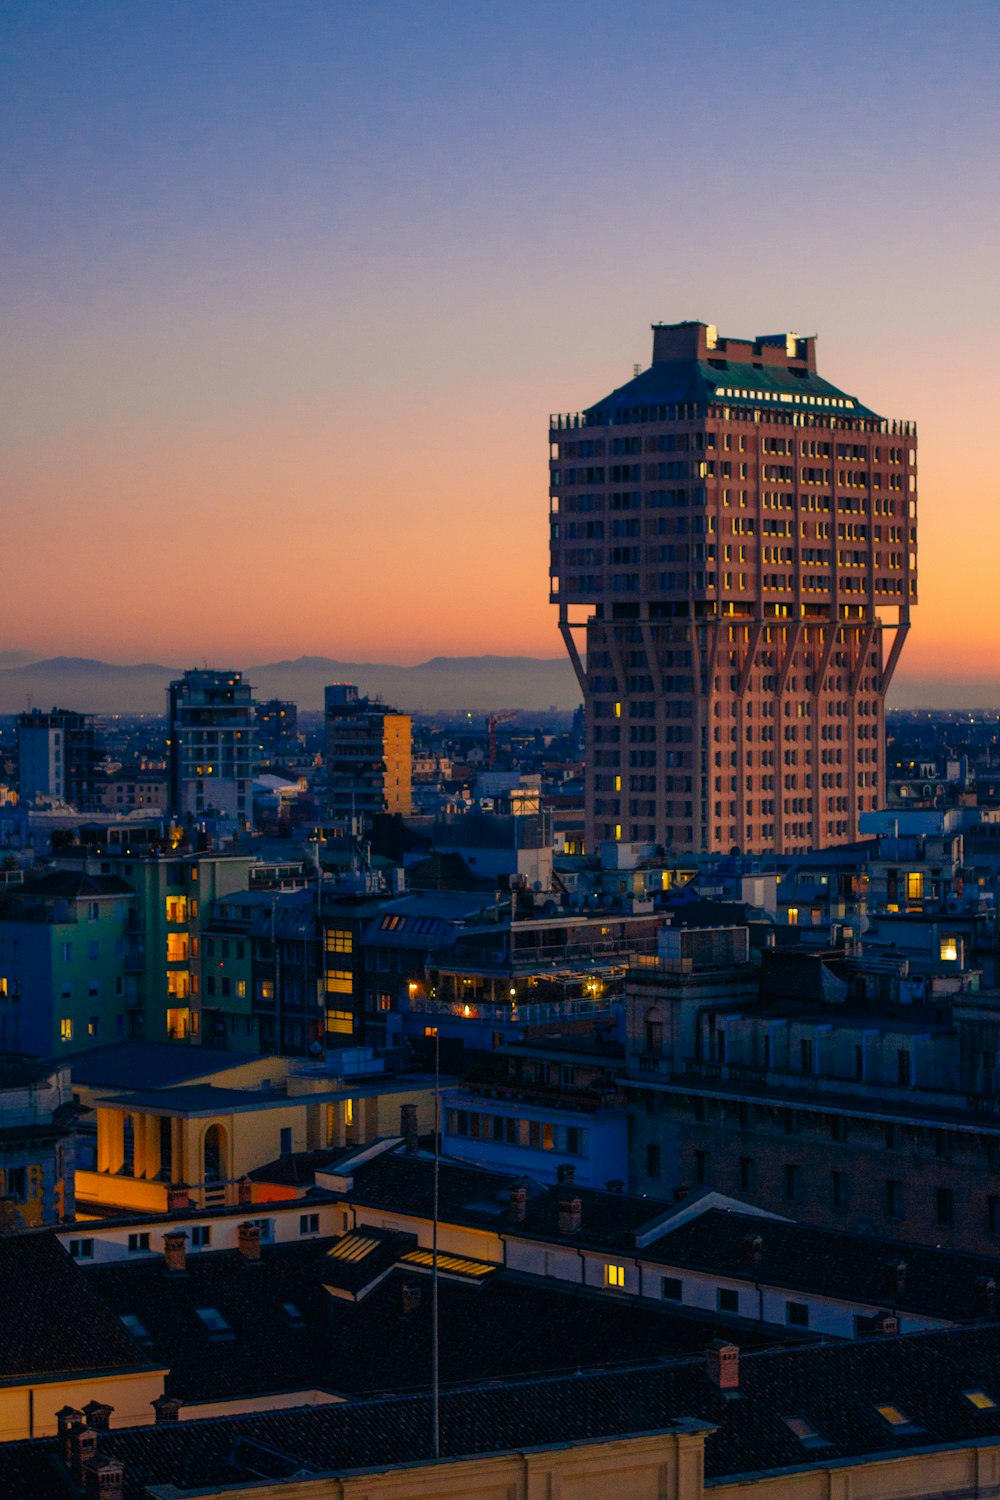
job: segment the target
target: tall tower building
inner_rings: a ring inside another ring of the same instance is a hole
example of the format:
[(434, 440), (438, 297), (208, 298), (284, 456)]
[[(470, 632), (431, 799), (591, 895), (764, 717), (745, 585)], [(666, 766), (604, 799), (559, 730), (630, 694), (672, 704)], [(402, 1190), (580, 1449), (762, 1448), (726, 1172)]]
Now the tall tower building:
[(188, 669), (182, 678), (171, 683), (168, 692), (169, 718), (168, 778), (170, 811), (174, 817), (199, 817), (212, 811), (246, 825), (252, 816), (252, 781), (254, 770), (255, 723), (252, 689), (239, 672), (207, 669)]
[(860, 814), (881, 804), (884, 772), (884, 702), (916, 601), (916, 424), (885, 419), (817, 375), (814, 338), (783, 334), (747, 340), (721, 337), (713, 326), (693, 322), (654, 326), (652, 365), (585, 412), (551, 418), (551, 596), (586, 705), (586, 845), (608, 840), (651, 842), (682, 852), (773, 851), (787, 854), (857, 837)]
[(325, 688), (324, 702), (327, 805), (331, 820), (346, 826), (353, 817), (369, 819), (380, 812), (410, 814), (412, 806), (411, 746), (412, 718), (371, 699), (359, 697), (355, 684), (334, 684)]

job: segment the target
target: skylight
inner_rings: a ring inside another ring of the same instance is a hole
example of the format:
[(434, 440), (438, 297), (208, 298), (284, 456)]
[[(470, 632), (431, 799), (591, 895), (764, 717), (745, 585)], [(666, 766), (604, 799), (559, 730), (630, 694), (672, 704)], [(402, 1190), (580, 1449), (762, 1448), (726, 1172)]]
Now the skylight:
[(145, 1343), (152, 1343), (152, 1337), (147, 1328), (136, 1315), (129, 1313), (119, 1314), (119, 1320), (131, 1335), (139, 1341)]
[(234, 1338), (235, 1336), (229, 1324), (216, 1308), (212, 1307), (195, 1308), (197, 1315), (204, 1325), (213, 1341), (221, 1341)]
[(890, 1403), (876, 1405), (876, 1410), (886, 1423), (896, 1432), (915, 1432), (921, 1430), (901, 1409)]
[(800, 1416), (787, 1416), (782, 1419), (794, 1435), (807, 1447), (822, 1447), (829, 1446), (829, 1440), (825, 1438), (804, 1418)]
[(984, 1391), (978, 1390), (968, 1390), (963, 1393), (968, 1401), (979, 1410), (990, 1410), (995, 1408), (998, 1403)]

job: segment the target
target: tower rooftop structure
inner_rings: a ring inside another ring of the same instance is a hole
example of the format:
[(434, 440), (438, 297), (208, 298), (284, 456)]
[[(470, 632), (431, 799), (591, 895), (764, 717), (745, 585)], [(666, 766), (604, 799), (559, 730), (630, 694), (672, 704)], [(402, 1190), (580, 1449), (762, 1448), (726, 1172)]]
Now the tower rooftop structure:
[(856, 838), (861, 814), (879, 806), (884, 744), (884, 702), (916, 601), (916, 431), (913, 423), (886, 419), (817, 373), (814, 337), (791, 333), (744, 338), (722, 337), (712, 324), (654, 324), (650, 367), (584, 411), (551, 418), (551, 596), (584, 697), (587, 735), (586, 835), (589, 846), (604, 840), (654, 842), (684, 853), (729, 850), (793, 852)]

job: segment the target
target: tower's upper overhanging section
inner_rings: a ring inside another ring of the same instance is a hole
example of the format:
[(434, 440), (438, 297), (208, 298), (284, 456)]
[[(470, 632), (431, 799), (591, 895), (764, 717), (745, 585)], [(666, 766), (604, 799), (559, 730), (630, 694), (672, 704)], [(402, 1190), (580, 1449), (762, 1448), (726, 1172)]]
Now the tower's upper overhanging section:
[(819, 376), (816, 369), (816, 337), (787, 333), (746, 339), (720, 336), (716, 327), (699, 321), (653, 325), (652, 365), (587, 409), (583, 416), (586, 425), (607, 425), (625, 420), (623, 413), (671, 405), (692, 406), (704, 413), (711, 404), (749, 402), (779, 409), (878, 419), (878, 414), (850, 395)]

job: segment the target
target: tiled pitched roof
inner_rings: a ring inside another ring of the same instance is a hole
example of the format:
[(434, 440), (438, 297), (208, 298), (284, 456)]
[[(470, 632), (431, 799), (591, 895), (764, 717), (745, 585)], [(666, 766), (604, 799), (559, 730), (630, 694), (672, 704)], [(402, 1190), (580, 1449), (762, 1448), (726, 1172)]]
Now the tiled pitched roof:
[[(370, 1257), (343, 1261), (327, 1253), (344, 1241), (315, 1240), (264, 1248), (260, 1264), (247, 1266), (236, 1251), (188, 1253), (186, 1277), (167, 1277), (160, 1257), (96, 1265), (85, 1274), (114, 1313), (135, 1315), (151, 1337), (146, 1357), (170, 1367), (167, 1391), (189, 1402), (312, 1387), (353, 1394), (424, 1386), (428, 1381), (432, 1351), (429, 1278), (411, 1264), (392, 1270), (393, 1263), (413, 1245), (412, 1237), (361, 1227), (346, 1239), (376, 1239)], [(500, 1378), (542, 1370), (560, 1370), (698, 1350), (734, 1324), (664, 1306), (642, 1305), (569, 1284), (517, 1276), (499, 1269), (483, 1285), (473, 1286), (442, 1279), (439, 1290), (443, 1381)], [(196, 1311), (214, 1307), (234, 1334), (233, 1339), (213, 1339)], [(402, 1288), (405, 1282), (423, 1288), (421, 1308), (404, 1316)], [(784, 1331), (768, 1329), (739, 1336), (757, 1344), (786, 1340)], [(330, 1297), (328, 1286), (364, 1296), (358, 1303)]]
[[(978, 1410), (964, 1392), (980, 1389), (997, 1401), (1000, 1390), (1000, 1323), (978, 1328), (754, 1353), (740, 1357), (740, 1394), (734, 1399), (717, 1391), (706, 1378), (702, 1358), (650, 1363), (625, 1369), (466, 1386), (441, 1393), (441, 1447), (446, 1458), (549, 1446), (667, 1429), (684, 1418), (713, 1428), (705, 1438), (705, 1477), (710, 1482), (780, 1470), (797, 1470), (877, 1454), (889, 1457), (919, 1449), (1000, 1439), (1000, 1405)], [(179, 1488), (231, 1484), (278, 1469), (340, 1472), (427, 1461), (431, 1451), (430, 1398), (422, 1394), (141, 1429), (111, 1431), (104, 1446), (125, 1463), (125, 1500), (141, 1500), (144, 1486), (171, 1482)], [(4, 1456), (8, 1494), (39, 1500), (61, 1495), (51, 1439), (37, 1444), (8, 1444)], [(804, 1445), (783, 1419), (803, 1417), (825, 1442), (818, 1450)], [(876, 1408), (891, 1402), (909, 1419), (906, 1429), (891, 1427)]]
[[(994, 1258), (835, 1231), (712, 1208), (665, 1234), (643, 1253), (672, 1265), (776, 1285), (946, 1319), (969, 1319), (983, 1316), (988, 1310), (981, 1284), (988, 1279), (1000, 1283), (1000, 1263)], [(747, 1237), (759, 1237), (759, 1265), (751, 1262)]]
[(14, 1384), (30, 1376), (47, 1376), (74, 1371), (126, 1369), (149, 1365), (149, 1358), (114, 1315), (58, 1240), (48, 1232), (0, 1236), (0, 1380)]

